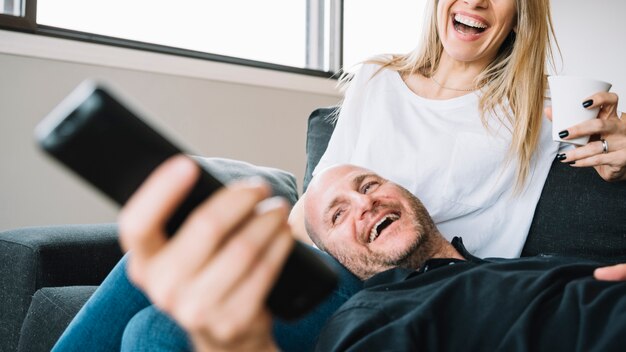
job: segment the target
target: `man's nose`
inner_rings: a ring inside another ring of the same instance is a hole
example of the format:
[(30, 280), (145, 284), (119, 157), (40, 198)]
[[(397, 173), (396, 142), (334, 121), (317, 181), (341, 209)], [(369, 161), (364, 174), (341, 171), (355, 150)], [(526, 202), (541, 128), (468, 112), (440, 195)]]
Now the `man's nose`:
[(355, 205), (354, 209), (357, 211), (357, 215), (360, 220), (365, 217), (367, 213), (371, 211), (375, 207), (376, 201), (374, 198), (369, 195), (360, 193), (355, 193), (353, 197), (355, 198), (353, 200)]

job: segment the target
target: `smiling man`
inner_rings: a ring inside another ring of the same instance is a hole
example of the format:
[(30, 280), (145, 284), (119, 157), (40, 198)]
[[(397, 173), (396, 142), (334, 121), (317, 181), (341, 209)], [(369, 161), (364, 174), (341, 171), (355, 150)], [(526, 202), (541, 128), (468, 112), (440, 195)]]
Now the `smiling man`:
[(405, 189), (368, 170), (349, 165), (343, 165), (330, 168), (316, 176), (309, 186), (304, 202), (305, 226), (308, 234), (316, 245), (333, 256), (361, 279), (367, 279), (375, 274), (395, 267), (406, 268), (418, 268), (426, 259), (444, 257), (462, 259), (449, 242), (440, 234), (422, 203)]

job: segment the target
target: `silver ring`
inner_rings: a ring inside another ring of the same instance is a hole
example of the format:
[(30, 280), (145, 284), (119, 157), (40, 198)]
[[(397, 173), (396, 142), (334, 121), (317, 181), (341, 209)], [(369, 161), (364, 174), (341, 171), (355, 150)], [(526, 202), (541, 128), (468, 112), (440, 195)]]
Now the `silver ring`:
[(605, 139), (601, 139), (602, 145), (603, 143), (603, 148), (602, 153), (606, 154), (607, 152), (608, 154), (608, 150), (609, 148), (608, 143)]

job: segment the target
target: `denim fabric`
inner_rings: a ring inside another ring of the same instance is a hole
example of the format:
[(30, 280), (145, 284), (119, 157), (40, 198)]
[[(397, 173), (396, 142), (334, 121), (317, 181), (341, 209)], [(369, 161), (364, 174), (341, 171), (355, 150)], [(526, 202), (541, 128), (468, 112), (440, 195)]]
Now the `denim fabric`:
[(119, 351), (123, 333), (129, 321), (140, 311), (150, 305), (148, 299), (136, 288), (130, 283), (126, 275), (126, 255), (115, 267), (75, 317), (52, 350), (61, 352), (74, 351), (88, 351), (92, 352), (105, 351)]
[(186, 332), (181, 328), (167, 315), (152, 305), (143, 309), (133, 317), (127, 325), (122, 340), (121, 352), (146, 352), (161, 351), (180, 352), (193, 351), (192, 346), (188, 339)]
[[(113, 270), (77, 315), (54, 347), (54, 351), (192, 351), (186, 333), (174, 321), (154, 307), (142, 293), (130, 283), (126, 275), (125, 265), (127, 260), (125, 256)], [(324, 302), (302, 319), (292, 322), (274, 321), (273, 332), (275, 340), (283, 351), (308, 351), (313, 349), (322, 326), (335, 311), (351, 296), (362, 288), (362, 283), (333, 258), (323, 252), (315, 250), (340, 275), (339, 286)]]

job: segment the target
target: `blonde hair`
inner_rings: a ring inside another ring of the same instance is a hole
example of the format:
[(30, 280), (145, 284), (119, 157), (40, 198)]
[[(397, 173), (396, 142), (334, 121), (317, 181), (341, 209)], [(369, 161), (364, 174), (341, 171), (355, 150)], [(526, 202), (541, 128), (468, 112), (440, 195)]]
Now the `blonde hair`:
[[(488, 129), (487, 112), (495, 116), (506, 126), (508, 121), (512, 127), (512, 137), (507, 162), (517, 156), (517, 176), (516, 189), (521, 190), (531, 169), (532, 158), (537, 148), (541, 127), (545, 94), (547, 88), (546, 71), (547, 60), (554, 64), (552, 44), (558, 49), (552, 23), (549, 0), (516, 0), (517, 18), (516, 23), (517, 33), (513, 32), (506, 38), (492, 63), (485, 68), (475, 79), (475, 85), (482, 88), (480, 103), (481, 120), (484, 126)], [(431, 77), (437, 69), (443, 50), (443, 46), (438, 34), (436, 16), (438, 0), (429, 0), (431, 4), (427, 9), (423, 40), (420, 46), (412, 52), (404, 55), (381, 55), (365, 61), (381, 65), (381, 69), (391, 69), (404, 76), (418, 73), (426, 77)], [(502, 108), (507, 101), (510, 110)]]

